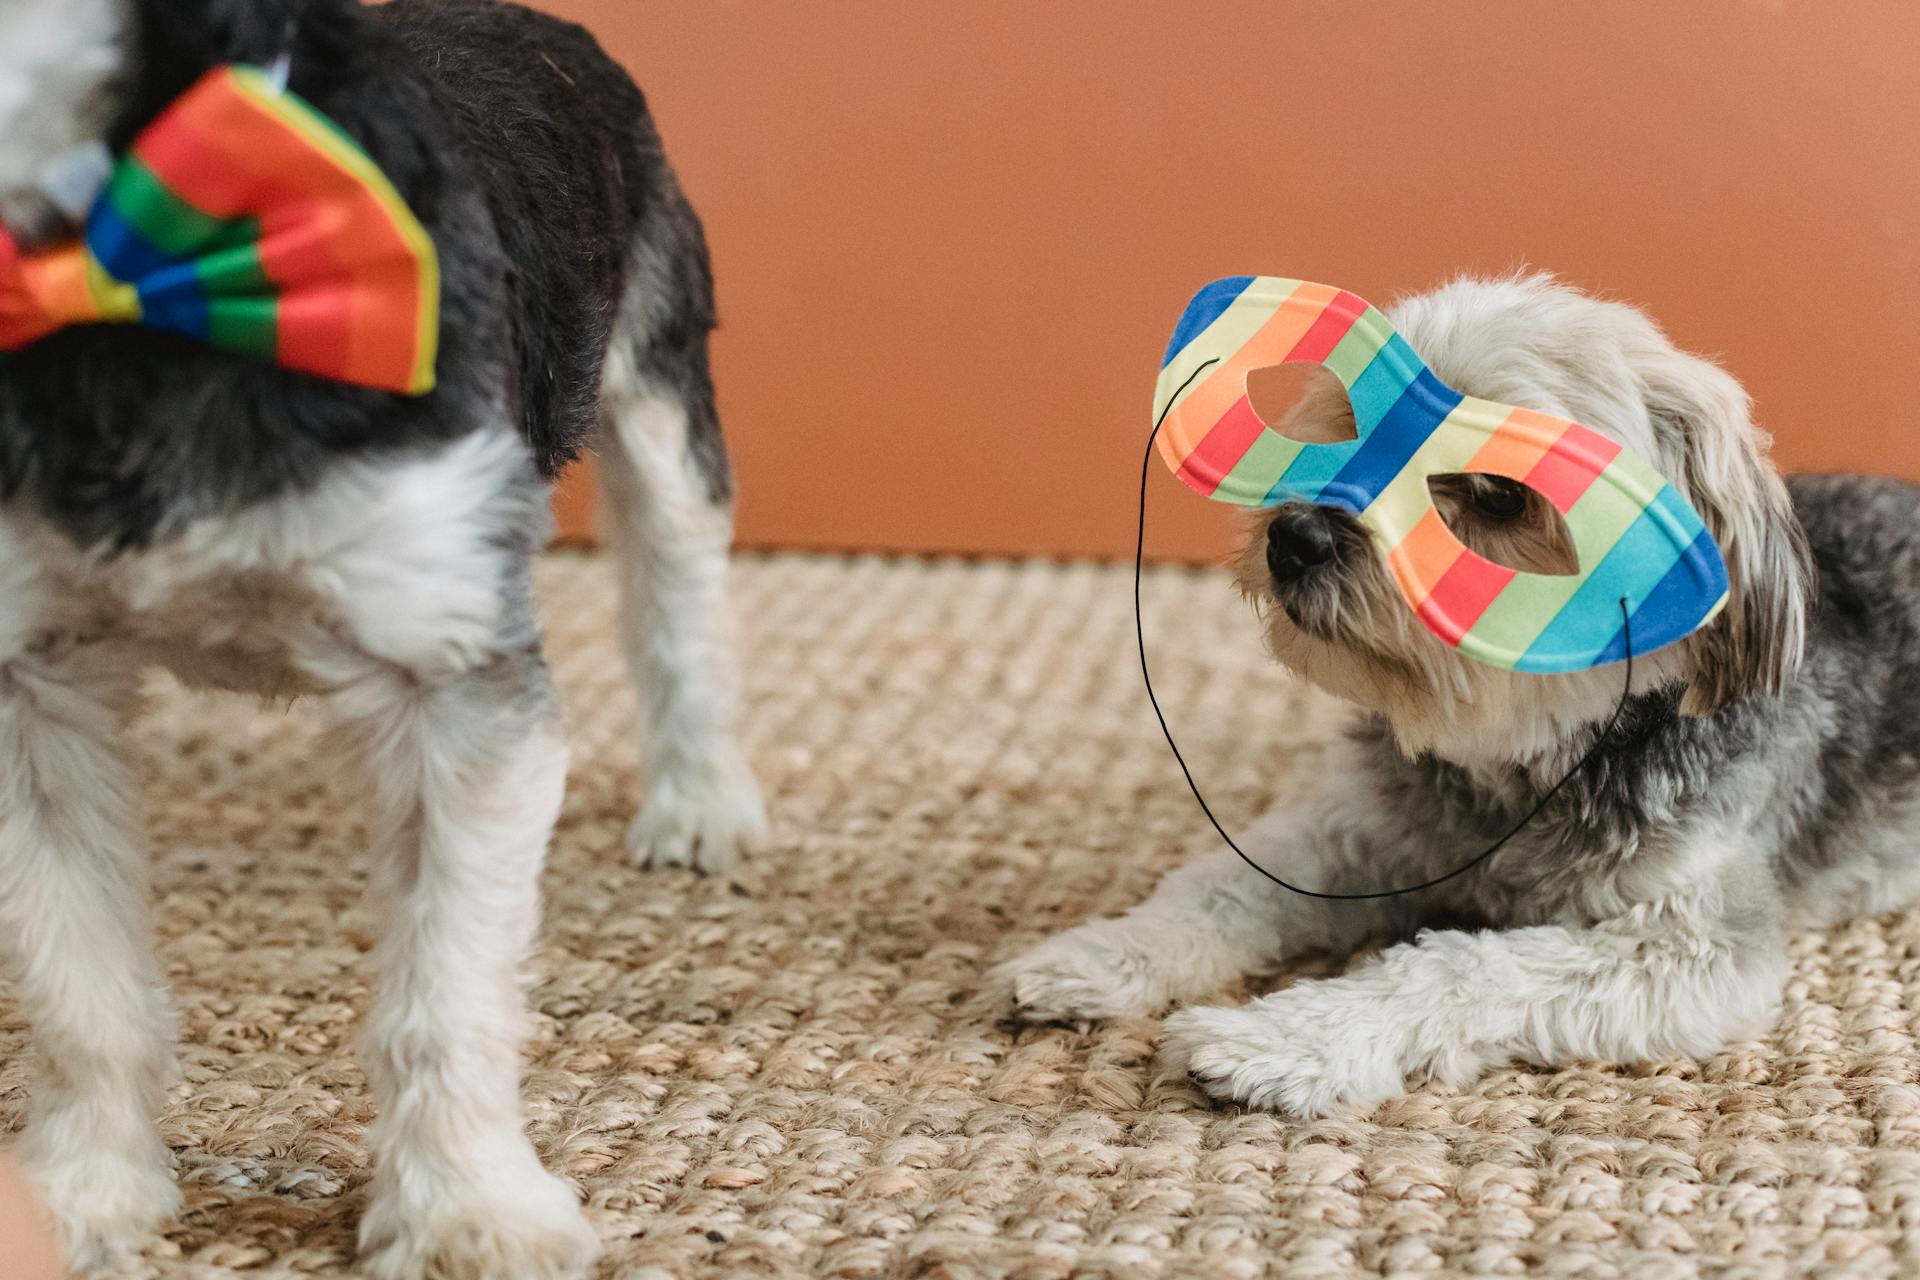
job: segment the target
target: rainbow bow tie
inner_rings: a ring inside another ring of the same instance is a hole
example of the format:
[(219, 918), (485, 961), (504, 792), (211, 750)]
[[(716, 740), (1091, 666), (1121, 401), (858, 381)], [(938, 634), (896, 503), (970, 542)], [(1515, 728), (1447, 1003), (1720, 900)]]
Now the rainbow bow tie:
[[(1367, 528), (1407, 602), (1434, 636), (1467, 656), (1498, 667), (1541, 673), (1577, 671), (1623, 659), (1629, 634), (1635, 655), (1681, 640), (1711, 620), (1727, 602), (1728, 580), (1722, 556), (1700, 517), (1677, 490), (1634, 453), (1588, 427), (1543, 413), (1464, 395), (1441, 382), (1380, 312), (1350, 292), (1299, 280), (1242, 276), (1209, 283), (1188, 304), (1165, 353), (1155, 397), (1159, 452), (1183, 482), (1214, 500), (1255, 507), (1302, 501), (1345, 508)], [(1487, 560), (1463, 545), (1442, 520), (1428, 486), (1429, 476), (1474, 472), (1506, 477), (1542, 494), (1563, 517), (1581, 567), (1567, 576), (1525, 572)], [(1356, 439), (1339, 443), (1303, 443), (1271, 430), (1249, 403), (1246, 375), (1262, 367), (1289, 362), (1318, 363), (1345, 385), (1355, 415)]]
[(0, 228), (0, 350), (18, 350), (70, 325), (128, 323), (187, 336), (308, 374), (408, 395), (432, 390), (439, 335), (440, 279), (435, 249), (425, 229), (372, 159), (329, 119), (252, 67), (226, 66), (212, 70), (142, 131), (90, 209), (82, 240), (22, 256), (14, 239)]

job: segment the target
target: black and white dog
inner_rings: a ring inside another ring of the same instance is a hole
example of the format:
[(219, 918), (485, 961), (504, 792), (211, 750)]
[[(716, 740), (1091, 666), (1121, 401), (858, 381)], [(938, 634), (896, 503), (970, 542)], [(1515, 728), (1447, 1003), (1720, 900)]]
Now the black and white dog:
[(0, 936), (45, 1059), (21, 1150), (83, 1264), (136, 1242), (174, 1210), (178, 1197), (155, 1125), (175, 1034), (152, 949), (134, 772), (121, 741), (144, 668), (157, 663), (198, 684), (322, 699), (378, 810), (379, 992), (364, 1033), (377, 1105), (375, 1187), (360, 1235), (372, 1274), (520, 1279), (578, 1274), (595, 1250), (572, 1190), (543, 1170), (522, 1129), (518, 1089), (524, 999), (517, 973), (537, 918), (537, 876), (562, 793), (568, 757), (533, 615), (528, 564), (549, 533), (545, 479), (590, 441), (598, 448), (625, 593), (625, 643), (647, 704), (650, 790), (631, 835), (641, 861), (722, 869), (764, 833), (761, 799), (735, 737), (735, 674), (723, 617), (731, 496), (706, 355), (714, 309), (703, 231), (670, 172), (640, 91), (579, 29), (494, 0), (410, 0), (364, 9), (356, 0), (9, 0), (0, 10), (0, 220), (27, 246), (74, 234), (40, 190), (49, 165), (91, 141), (115, 151), (215, 64), (291, 62), (291, 86), (369, 151), (435, 239), (444, 282), (438, 390), (417, 400), (311, 378), (127, 325), (72, 328), (0, 360)]

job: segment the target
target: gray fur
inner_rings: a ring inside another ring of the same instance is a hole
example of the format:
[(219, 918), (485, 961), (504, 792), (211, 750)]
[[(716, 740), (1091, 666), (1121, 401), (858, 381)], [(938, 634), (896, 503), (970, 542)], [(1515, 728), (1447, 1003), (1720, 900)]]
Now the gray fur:
[[(1565, 675), (1527, 676), (1478, 665), (1431, 638), (1405, 605), (1367, 532), (1342, 510), (1289, 506), (1266, 514), (1251, 527), (1239, 577), (1281, 662), (1362, 708), (1313, 793), (1264, 815), (1238, 843), (1289, 881), (1328, 893), (1368, 893), (1421, 882), (1460, 866), (1518, 824), (1564, 776), (1567, 782), (1491, 861), (1432, 890), (1363, 903), (1316, 900), (1282, 892), (1221, 850), (1169, 875), (1152, 898), (1119, 919), (1089, 922), (1010, 962), (1001, 972), (1022, 1017), (1069, 1018), (1135, 1013), (1207, 995), (1228, 980), (1320, 948), (1345, 955), (1377, 941), (1388, 949), (1338, 978), (1299, 983), (1240, 1008), (1191, 1007), (1168, 1018), (1161, 1057), (1217, 1098), (1314, 1114), (1371, 1105), (1420, 1078), (1460, 1084), (1495, 1064), (1708, 1054), (1765, 1029), (1776, 1015), (1786, 970), (1785, 931), (1903, 905), (1920, 893), (1920, 490), (1893, 481), (1835, 476), (1780, 482), (1738, 384), (1711, 363), (1678, 351), (1641, 314), (1537, 278), (1457, 282), (1398, 305), (1395, 323), (1447, 383), (1474, 395), (1571, 417), (1628, 444), (1680, 486), (1704, 517), (1729, 567), (1731, 605), (1697, 634), (1632, 664)], [(1471, 549), (1515, 568), (1552, 572), (1566, 536), (1546, 507), (1478, 480), (1434, 485), (1440, 515)], [(1345, 406), (1321, 384), (1295, 410), (1303, 438), (1328, 438)], [(1621, 720), (1595, 747), (1617, 705)]]

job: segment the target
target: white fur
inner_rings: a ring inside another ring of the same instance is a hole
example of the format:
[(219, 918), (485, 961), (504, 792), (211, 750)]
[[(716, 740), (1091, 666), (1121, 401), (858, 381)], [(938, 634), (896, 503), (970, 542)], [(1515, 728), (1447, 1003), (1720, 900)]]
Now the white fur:
[(152, 1122), (173, 1066), (174, 1021), (152, 951), (147, 902), (147, 862), (139, 832), (136, 777), (120, 745), (120, 731), (133, 699), (129, 666), (109, 646), (44, 643), (29, 624), (46, 603), (43, 577), (0, 525), (0, 589), (10, 604), (0, 646), (0, 936), (22, 1010), (36, 1028), (41, 1065), (20, 1153), (46, 1201), (62, 1207), (64, 1244), (76, 1265), (93, 1266), (178, 1207), (167, 1153)]
[(641, 750), (650, 774), (649, 792), (627, 836), (633, 855), (642, 865), (687, 866), (722, 873), (767, 838), (764, 803), (738, 740), (738, 678), (725, 591), (731, 533), (730, 510), (712, 499), (688, 447), (687, 410), (671, 392), (648, 379), (635, 365), (629, 344), (617, 341), (609, 356), (603, 382), (604, 424), (599, 471), (607, 517), (605, 524), (620, 565), (623, 647), (645, 706)]
[[(1023, 1018), (1066, 1019), (1142, 1013), (1206, 996), (1245, 973), (1272, 969), (1312, 949), (1349, 955), (1375, 940), (1409, 938), (1334, 980), (1304, 981), (1238, 1009), (1191, 1008), (1168, 1019), (1162, 1057), (1218, 1098), (1312, 1115), (1375, 1104), (1419, 1077), (1460, 1085), (1494, 1064), (1704, 1054), (1764, 1028), (1775, 1014), (1785, 967), (1778, 903), (1755, 905), (1750, 833), (1767, 797), (1731, 795), (1660, 857), (1618, 858), (1602, 870), (1540, 874), (1552, 893), (1517, 890), (1486, 907), (1503, 932), (1417, 931), (1428, 903), (1419, 897), (1335, 903), (1284, 893), (1222, 850), (1167, 876), (1150, 900), (1118, 919), (1087, 922), (1010, 961), (999, 972)], [(1734, 599), (1726, 619), (1693, 639), (1635, 662), (1635, 691), (1687, 679), (1691, 710), (1779, 687), (1799, 663), (1804, 640), (1803, 542), (1737, 383), (1709, 363), (1679, 352), (1639, 313), (1538, 279), (1457, 282), (1394, 308), (1395, 323), (1446, 382), (1472, 393), (1573, 418), (1621, 440), (1679, 483), (1705, 517), (1728, 561)], [(1622, 691), (1619, 667), (1565, 676), (1523, 676), (1473, 663), (1428, 637), (1381, 570), (1342, 585), (1339, 639), (1306, 634), (1276, 602), (1262, 526), (1254, 528), (1240, 572), (1279, 659), (1312, 681), (1382, 714), (1407, 755), (1431, 752), (1497, 788), (1519, 768), (1545, 787), (1579, 760)], [(1239, 839), (1251, 856), (1305, 886), (1383, 889), (1448, 871), (1460, 852), (1430, 848), (1432, 834), (1367, 785), (1358, 747), (1334, 747), (1315, 794), (1266, 815)], [(1323, 390), (1308, 394), (1306, 413), (1333, 414), (1339, 402)]]
[[(141, 667), (158, 663), (196, 685), (323, 698), (377, 808), (373, 891), (383, 910), (379, 989), (364, 1036), (376, 1102), (374, 1193), (361, 1229), (367, 1267), (378, 1279), (557, 1280), (584, 1272), (596, 1247), (570, 1187), (544, 1171), (522, 1131), (518, 1092), (523, 1001), (517, 972), (537, 920), (537, 878), (564, 784), (566, 754), (527, 596), (524, 561), (546, 535), (545, 496), (519, 435), (499, 424), (436, 450), (336, 463), (318, 483), (226, 517), (163, 530), (152, 546), (121, 556), (78, 547), (19, 503), (0, 519), (0, 890), (0, 939), (47, 1061), (22, 1149), (75, 1258), (89, 1264), (129, 1248), (179, 1204), (154, 1124), (173, 1028), (149, 945), (144, 865), (121, 734)], [(627, 650), (651, 714), (645, 745), (653, 783), (631, 840), (642, 861), (722, 870), (766, 834), (761, 798), (736, 739), (739, 695), (723, 600), (730, 519), (689, 458), (685, 409), (642, 376), (633, 357), (649, 321), (644, 292), (629, 307), (605, 372), (608, 502), (623, 555)], [(45, 189), (51, 171), (102, 133), (129, 32), (128, 0), (0, 0), (0, 219), (25, 242), (59, 233), (62, 214)]]
[(120, 67), (127, 18), (124, 0), (6, 0), (0, 7), (0, 222), (17, 229), (40, 230), (54, 213), (40, 189), (48, 167), (69, 151), (100, 136), (112, 97), (101, 89)]
[(386, 909), (378, 960), (382, 986), (363, 1035), (378, 1111), (371, 1138), (379, 1159), (370, 1207), (360, 1226), (364, 1267), (382, 1280), (437, 1274), (504, 1277), (577, 1275), (598, 1249), (570, 1187), (544, 1171), (521, 1130), (519, 1093), (525, 1005), (518, 970), (537, 926), (537, 880), (564, 791), (567, 751), (555, 727), (537, 720), (516, 725), (523, 712), (461, 688), (422, 689), (411, 674), (374, 666), (332, 700), (360, 756), (378, 816), (373, 895)]
[(1236, 1009), (1192, 1007), (1167, 1019), (1161, 1060), (1189, 1075), (1214, 1098), (1313, 1116), (1369, 1107), (1401, 1092), (1411, 1076), (1455, 1087), (1512, 1060), (1562, 1065), (1583, 1059), (1633, 1061), (1676, 1055), (1706, 1056), (1767, 1028), (1777, 1015), (1786, 965), (1785, 952), (1743, 947), (1712, 928), (1713, 912), (1679, 895), (1585, 928), (1554, 925), (1488, 932), (1434, 931), (1394, 947), (1337, 978), (1300, 983)]
[(119, 730), (140, 665), (159, 661), (198, 683), (323, 697), (375, 800), (378, 840), (372, 891), (383, 908), (379, 992), (364, 1033), (370, 1075), (382, 1111), (373, 1133), (377, 1174), (363, 1233), (370, 1273), (387, 1280), (438, 1274), (509, 1280), (580, 1275), (596, 1245), (570, 1189), (543, 1170), (522, 1131), (518, 1095), (523, 1002), (517, 973), (537, 918), (537, 877), (564, 784), (566, 753), (530, 628), (506, 613), (507, 555), (495, 537), (504, 518), (540, 529), (542, 495), (520, 440), (502, 426), (409, 460), (343, 463), (314, 489), (186, 529), (146, 551), (110, 558), (84, 553), (21, 511), (0, 512), (0, 563), (11, 608), (0, 636), (0, 868), (6, 944), (48, 1064), (22, 1148), (76, 1258), (93, 1261), (134, 1244), (178, 1203), (153, 1123), (172, 1033), (147, 941), (144, 870)]

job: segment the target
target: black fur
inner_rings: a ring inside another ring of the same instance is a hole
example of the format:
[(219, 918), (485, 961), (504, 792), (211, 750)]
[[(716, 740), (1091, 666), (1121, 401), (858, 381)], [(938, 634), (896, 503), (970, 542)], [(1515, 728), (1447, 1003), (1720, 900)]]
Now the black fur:
[(139, 546), (191, 519), (230, 511), (315, 482), (341, 456), (428, 446), (480, 429), (504, 411), (520, 423), (538, 469), (552, 475), (583, 446), (596, 418), (602, 360), (630, 277), (644, 282), (643, 364), (688, 398), (695, 450), (717, 496), (727, 489), (704, 347), (713, 322), (710, 275), (699, 223), (678, 191), (638, 88), (579, 28), (494, 0), (403, 0), (373, 8), (348, 0), (135, 0), (136, 28), (110, 144), (118, 149), (207, 69), (222, 62), (270, 63), (293, 34), (292, 88), (350, 133), (378, 162), (433, 235), (442, 262), (443, 326), (437, 390), (417, 399), (319, 380), (127, 325), (74, 328), (0, 359), (0, 499), (24, 498), (77, 541), (120, 548)]
[[(1479, 871), (1425, 897), (1415, 907), (1513, 924), (1553, 917), (1580, 888), (1638, 858), (1685, 843), (1697, 830), (1719, 828), (1725, 812), (1765, 799), (1751, 837), (1778, 888), (1792, 895), (1825, 871), (1855, 863), (1868, 880), (1893, 877), (1900, 869), (1873, 859), (1911, 860), (1912, 850), (1887, 838), (1920, 789), (1920, 489), (1894, 480), (1839, 475), (1789, 479), (1790, 492), (1814, 555), (1816, 574), (1805, 664), (1780, 695), (1750, 697), (1703, 718), (1680, 714), (1678, 686), (1633, 698), (1615, 732), (1504, 851)], [(1383, 719), (1368, 717), (1354, 729), (1369, 763), (1368, 787), (1395, 800), (1380, 807), (1410, 831), (1438, 869), (1457, 863), (1513, 826), (1539, 799), (1546, 784), (1516, 768), (1500, 782), (1428, 756), (1409, 762), (1398, 750)], [(1346, 868), (1339, 890), (1382, 888), (1361, 878), (1382, 873), (1378, 864)]]

